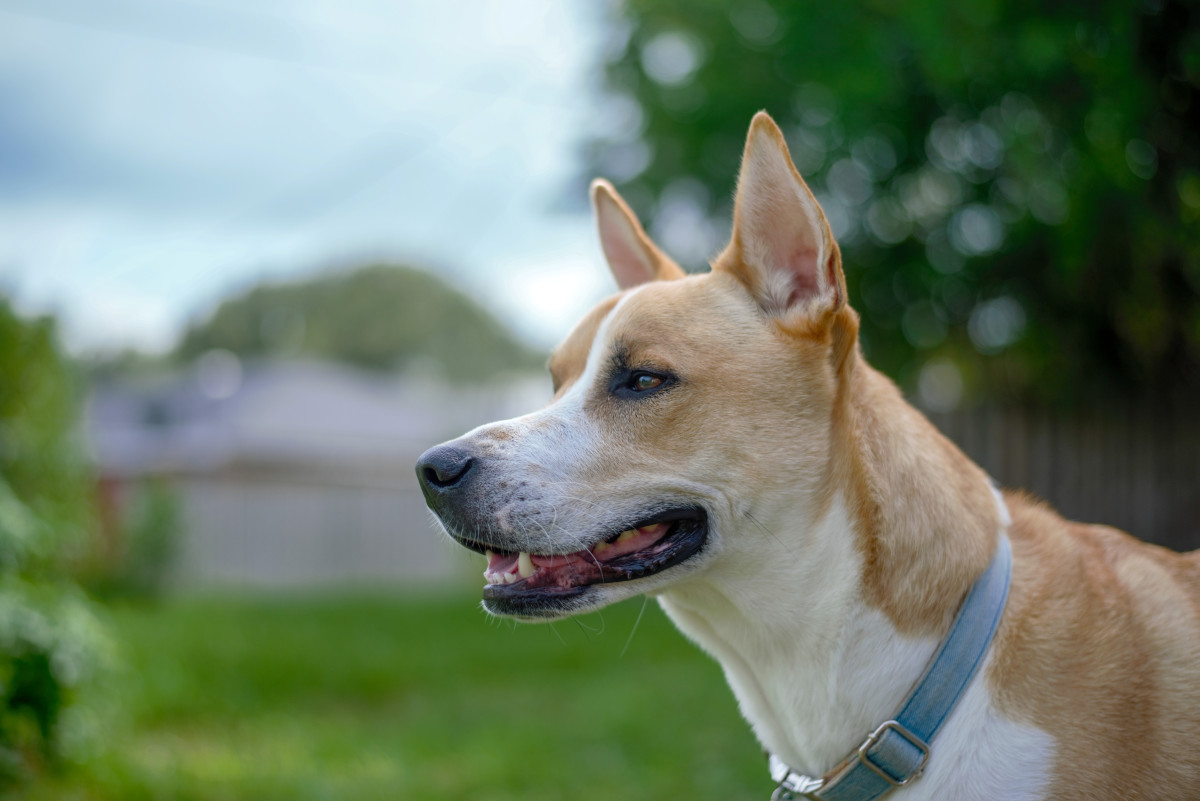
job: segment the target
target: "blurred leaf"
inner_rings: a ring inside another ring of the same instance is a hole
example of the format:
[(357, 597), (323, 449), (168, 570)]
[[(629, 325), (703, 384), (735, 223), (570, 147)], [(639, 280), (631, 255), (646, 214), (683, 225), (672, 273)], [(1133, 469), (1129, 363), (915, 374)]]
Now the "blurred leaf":
[(43, 525), (16, 496), (6, 482), (0, 477), (0, 575), (14, 573), (23, 565), (28, 563), (34, 555), (39, 543), (49, 539), (44, 530)]
[[(613, 178), (662, 244), (693, 270), (702, 267), (727, 238), (731, 193), (746, 127), (756, 110), (768, 109), (785, 132), (798, 167), (824, 206), (842, 246), (852, 302), (862, 315), (862, 341), (871, 361), (913, 389), (927, 366), (959, 371), (968, 396), (984, 385), (989, 394), (1053, 404), (1195, 395), (1200, 387), (1200, 189), (1200, 79), (1195, 68), (1200, 14), (1186, 2), (1045, 4), (963, 0), (903, 5), (875, 0), (841, 4), (755, 0), (746, 4), (673, 0), (630, 0), (613, 13), (613, 31), (628, 32), (608, 54), (605, 109), (613, 116), (588, 147), (590, 167)], [(1013, 311), (1022, 324), (989, 339), (980, 319), (1000, 324), (997, 308)]]
[(75, 379), (58, 354), (53, 322), (45, 318), (28, 322), (17, 317), (0, 297), (0, 424), (0, 789), (58, 759), (64, 751), (63, 720), (97, 669), (103, 638), (88, 601), (63, 575), (68, 554), (79, 545), (90, 523), (90, 481), (76, 437), (78, 407)]

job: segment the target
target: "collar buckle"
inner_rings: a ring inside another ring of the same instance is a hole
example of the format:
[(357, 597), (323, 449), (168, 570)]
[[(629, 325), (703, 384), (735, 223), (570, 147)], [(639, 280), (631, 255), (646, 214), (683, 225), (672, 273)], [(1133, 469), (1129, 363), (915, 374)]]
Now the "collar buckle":
[(778, 784), (771, 797), (771, 801), (796, 801), (796, 799), (817, 799), (816, 793), (825, 786), (825, 778), (814, 778), (791, 770), (782, 760), (772, 754), (769, 757), (769, 767), (772, 779)]
[(777, 786), (771, 796), (771, 801), (796, 801), (800, 799), (812, 799), (816, 801), (820, 797), (814, 794), (824, 786), (823, 780), (793, 773)]
[[(894, 787), (905, 786), (921, 776), (930, 757), (930, 748), (927, 744), (896, 720), (889, 720), (877, 727), (857, 750), (856, 755), (857, 761), (874, 772)], [(871, 756), (871, 750), (880, 744), (889, 731), (893, 733), (919, 752), (916, 765), (898, 778), (874, 760)]]

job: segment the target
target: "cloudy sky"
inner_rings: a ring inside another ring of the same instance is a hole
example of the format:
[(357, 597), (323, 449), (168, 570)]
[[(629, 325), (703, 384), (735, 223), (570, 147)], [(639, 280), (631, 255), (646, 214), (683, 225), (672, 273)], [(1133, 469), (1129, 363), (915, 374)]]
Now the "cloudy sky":
[(544, 0), (427, 3), (416, 0), (104, 0), (0, 0), (0, 289), (27, 311), (58, 313), (71, 348), (168, 347), (185, 321), (212, 308), (222, 295), (266, 277), (285, 277), (380, 257), (403, 260), (436, 270), (495, 308), (522, 333), (539, 344), (552, 343), (587, 304), (612, 289), (599, 257), (582, 193), (577, 155), (597, 112), (599, 56), (610, 36), (594, 7)]

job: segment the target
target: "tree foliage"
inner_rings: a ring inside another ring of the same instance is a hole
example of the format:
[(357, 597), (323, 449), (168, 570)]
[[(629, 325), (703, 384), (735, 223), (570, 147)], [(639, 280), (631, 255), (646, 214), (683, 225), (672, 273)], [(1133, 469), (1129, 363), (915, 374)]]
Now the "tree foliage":
[(842, 244), (852, 301), (863, 317), (863, 341), (872, 361), (936, 402), (958, 380), (1015, 398), (1060, 404), (1106, 397), (1145, 398), (1196, 393), (1200, 368), (1200, 10), (1181, 0), (1044, 4), (971, 0), (900, 4), (876, 0), (849, 3), (628, 0), (612, 21), (604, 127), (588, 147), (593, 168), (615, 180), (667, 249), (696, 268), (727, 236), (731, 192), (747, 124), (755, 111), (766, 108), (783, 127), (799, 169), (819, 196)]
[(76, 438), (78, 408), (75, 381), (57, 352), (54, 323), (50, 320), (22, 321), (0, 298), (0, 462), (0, 788), (61, 754), (63, 717), (95, 668), (102, 637), (87, 601), (64, 576), (66, 553), (79, 544), (89, 522), (90, 482)]
[(325, 275), (293, 283), (261, 285), (223, 302), (209, 318), (189, 328), (177, 349), (177, 356), (190, 359), (212, 348), (224, 348), (242, 356), (275, 356), (304, 355), (339, 360), (374, 369), (401, 369), (420, 364), (436, 364), (447, 378), (458, 381), (483, 380), (508, 370), (540, 365), (542, 358), (520, 343), (481, 306), (426, 272), (406, 267), (377, 265), (350, 272)]

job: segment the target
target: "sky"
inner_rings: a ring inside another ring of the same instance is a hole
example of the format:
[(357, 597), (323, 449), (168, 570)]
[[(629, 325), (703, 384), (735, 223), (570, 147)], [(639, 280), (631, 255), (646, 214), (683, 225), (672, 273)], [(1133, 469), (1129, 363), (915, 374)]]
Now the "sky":
[(613, 30), (602, 22), (603, 7), (543, 0), (436, 2), (410, 0), (105, 0), (0, 0), (0, 287), (25, 313), (56, 313), (70, 350), (167, 349), (188, 321), (210, 312), (222, 297), (262, 280), (281, 280), (378, 259), (402, 261), (434, 271), (488, 305), (530, 342), (547, 347), (596, 299), (614, 290), (600, 256), (587, 206), (579, 153), (588, 136), (604, 127), (598, 67)]

